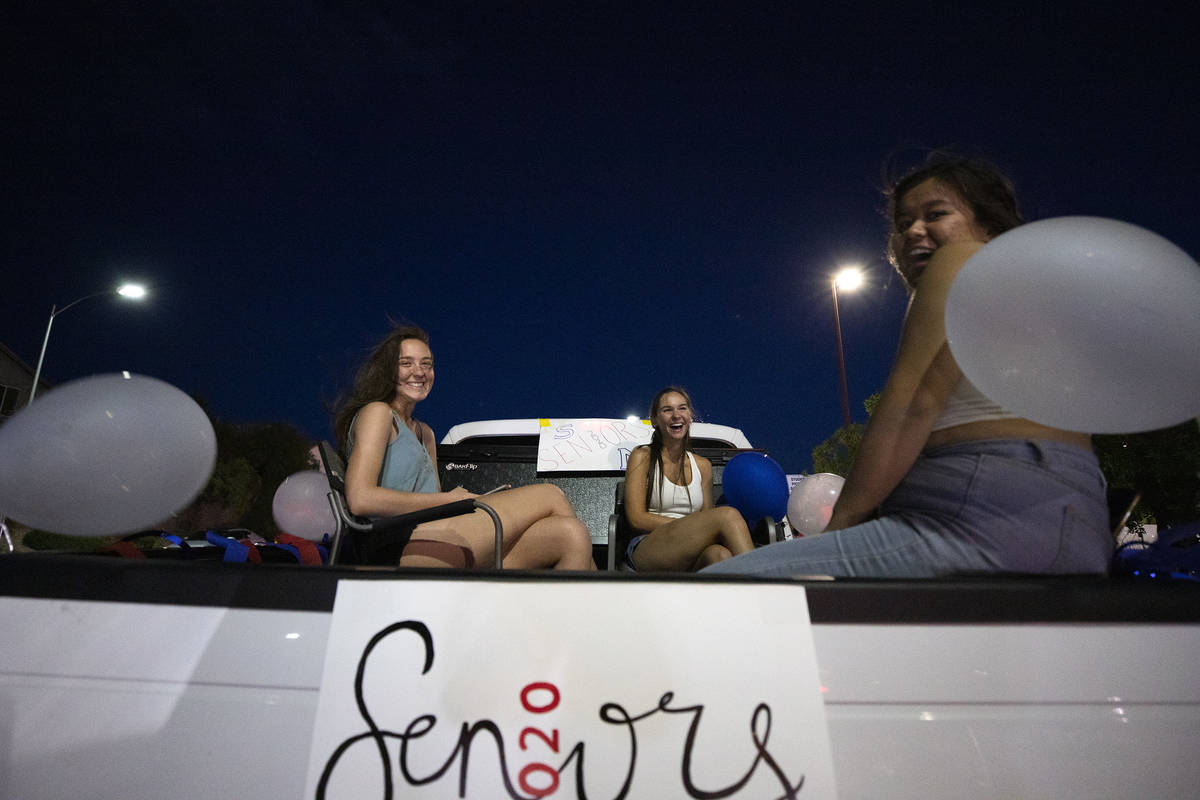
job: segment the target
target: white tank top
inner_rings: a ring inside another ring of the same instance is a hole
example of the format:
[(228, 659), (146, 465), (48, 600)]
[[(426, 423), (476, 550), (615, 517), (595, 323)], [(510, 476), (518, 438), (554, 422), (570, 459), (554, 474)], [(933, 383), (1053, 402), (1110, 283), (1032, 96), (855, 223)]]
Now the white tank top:
[(1004, 409), (990, 400), (971, 383), (967, 377), (963, 376), (949, 397), (945, 408), (933, 424), (931, 431), (936, 431), (972, 422), (1011, 419), (1016, 419), (1016, 415)]
[(686, 454), (690, 462), (692, 477), (690, 482), (686, 487), (672, 483), (668, 478), (661, 481), (662, 493), (666, 495), (665, 500), (660, 495), (659, 472), (650, 477), (652, 484), (649, 512), (673, 518), (680, 518), (703, 508), (703, 494), (700, 471), (693, 455), (690, 451)]

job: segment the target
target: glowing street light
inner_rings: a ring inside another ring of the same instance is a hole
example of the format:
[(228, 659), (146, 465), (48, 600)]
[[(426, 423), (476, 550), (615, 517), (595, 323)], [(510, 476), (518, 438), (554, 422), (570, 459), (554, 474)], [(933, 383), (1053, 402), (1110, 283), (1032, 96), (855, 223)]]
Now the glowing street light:
[(855, 291), (863, 285), (864, 277), (861, 268), (852, 266), (841, 269), (832, 277), (831, 282), (835, 320), (835, 329), (839, 371), (840, 377), (840, 388), (844, 427), (849, 427), (851, 420), (849, 406), (847, 381), (838, 300), (839, 288), (843, 291)]
[(146, 288), (140, 284), (126, 283), (112, 290), (106, 290), (81, 297), (60, 308), (53, 304), (39, 356), (29, 397), (28, 404), (32, 403), (36, 393), (49, 338), (52, 326), (56, 317), (72, 307), (86, 300), (105, 295), (116, 294), (127, 299), (140, 300), (146, 296)]

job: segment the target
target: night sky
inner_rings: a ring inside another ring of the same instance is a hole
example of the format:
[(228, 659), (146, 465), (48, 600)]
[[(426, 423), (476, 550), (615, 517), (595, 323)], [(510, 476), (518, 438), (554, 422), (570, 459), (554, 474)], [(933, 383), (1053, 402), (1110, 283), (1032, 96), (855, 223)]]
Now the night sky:
[(881, 172), (918, 163), (928, 147), (950, 146), (990, 156), (1010, 171), (1030, 219), (1076, 214), (1112, 217), (1148, 227), (1197, 257), (1197, 105), (1200, 59), (1187, 5), (1062, 3), (1011, 4), (705, 4), (306, 2), (270, 3), (5, 3), (0, 15), (2, 175), (0, 339), (33, 367), (51, 308), (134, 277), (152, 285), (142, 306), (104, 297), (84, 302), (56, 319), (43, 373), (54, 382), (120, 369), (159, 377), (202, 399), (216, 417), (235, 422), (289, 420), (316, 439), (331, 437), (326, 409), (393, 317), (427, 328), (438, 364), (436, 387), (416, 412), (440, 435), (457, 422), (481, 419), (644, 415), (652, 392), (670, 382), (689, 387), (703, 419), (739, 427), (792, 473), (811, 469), (810, 450), (841, 424), (829, 273), (855, 260), (870, 270), (868, 287), (840, 303), (852, 412), (863, 422), (862, 400), (881, 387), (894, 352), (906, 295), (883, 258)]

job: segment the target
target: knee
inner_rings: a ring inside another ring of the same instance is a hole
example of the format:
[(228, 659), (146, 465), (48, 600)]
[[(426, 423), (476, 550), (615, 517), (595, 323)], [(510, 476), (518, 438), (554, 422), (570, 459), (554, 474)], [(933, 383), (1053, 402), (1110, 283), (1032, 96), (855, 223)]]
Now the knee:
[(730, 530), (747, 527), (745, 520), (737, 509), (731, 506), (719, 506), (715, 509), (718, 513), (722, 529), (726, 530)]
[(585, 524), (576, 517), (557, 516), (546, 519), (538, 525), (537, 530), (541, 531), (541, 535), (548, 537), (545, 541), (552, 541), (558, 544), (559, 549), (566, 551), (574, 551), (592, 548), (591, 536)]
[(585, 524), (580, 520), (572, 515), (571, 519), (565, 519), (561, 521), (566, 537), (572, 543), (578, 545), (584, 545), (589, 548), (591, 547), (591, 536), (589, 531)]
[(540, 500), (548, 509), (551, 515), (570, 516), (575, 516), (574, 510), (562, 489), (554, 484), (545, 483), (537, 485)]
[(694, 569), (700, 569), (712, 565), (730, 558), (733, 556), (732, 552), (723, 545), (715, 544), (707, 547), (701, 552), (695, 563)]
[(568, 518), (556, 518), (557, 523), (560, 560), (571, 564), (577, 569), (594, 569), (594, 563), (592, 559), (593, 545), (589, 530), (583, 522), (574, 517)]

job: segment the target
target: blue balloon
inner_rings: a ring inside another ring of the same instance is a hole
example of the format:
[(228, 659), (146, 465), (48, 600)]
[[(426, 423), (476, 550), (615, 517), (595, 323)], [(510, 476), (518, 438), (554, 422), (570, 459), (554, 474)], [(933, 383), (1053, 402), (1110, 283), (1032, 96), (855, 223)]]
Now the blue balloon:
[(786, 476), (778, 463), (764, 454), (747, 452), (736, 455), (726, 465), (722, 474), (722, 486), (727, 503), (736, 508), (747, 520), (754, 522), (763, 517), (770, 517), (776, 521), (781, 520), (786, 516), (789, 493)]

